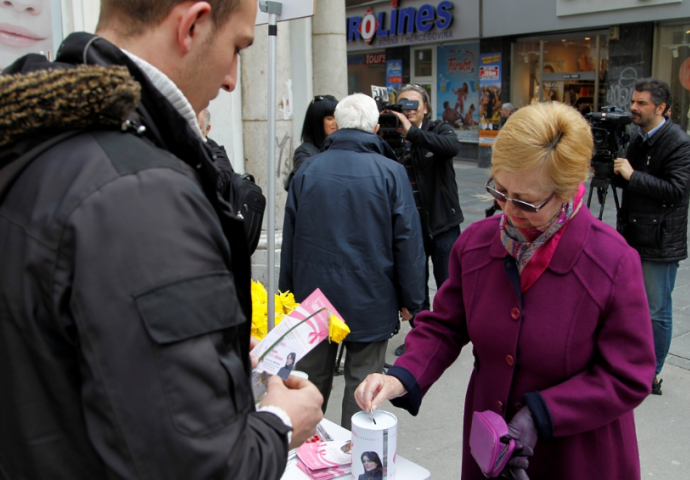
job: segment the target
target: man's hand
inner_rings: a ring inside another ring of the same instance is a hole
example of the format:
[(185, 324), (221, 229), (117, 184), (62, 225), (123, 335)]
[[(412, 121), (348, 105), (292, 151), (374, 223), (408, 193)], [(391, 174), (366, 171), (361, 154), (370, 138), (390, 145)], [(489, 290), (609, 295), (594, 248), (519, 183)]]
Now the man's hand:
[(634, 171), (630, 164), (628, 160), (624, 158), (617, 158), (614, 162), (614, 173), (619, 174), (626, 180), (630, 180), (631, 175)]
[(406, 322), (412, 319), (414, 317), (413, 316), (406, 307), (402, 307), (400, 313), (402, 321)]
[(401, 113), (393, 111), (389, 112), (393, 114), (399, 119), (401, 123), (401, 127), (396, 130), (399, 134), (400, 133), (405, 136), (407, 135), (409, 130), (412, 125), (411, 123), (405, 115)]
[[(260, 341), (256, 338), (252, 336), (250, 336), (250, 352), (257, 346)], [(250, 359), (252, 367), (253, 368), (255, 368), (258, 364), (258, 358), (254, 355), (250, 353)]]
[(323, 413), (321, 409), (323, 397), (316, 387), (309, 381), (300, 377), (292, 376), (285, 382), (279, 376), (272, 376), (267, 382), (267, 393), (259, 406), (267, 406), (272, 405), (283, 409), (291, 419), (293, 428), (292, 438), (289, 448), (293, 449), (301, 445), (315, 433), (317, 424), (323, 419)]
[(355, 392), (355, 398), (360, 408), (366, 412), (371, 412), (377, 409), (384, 401), (401, 396), (405, 393), (405, 389), (401, 382), (396, 377), (379, 374), (370, 374), (365, 379), (358, 387)]

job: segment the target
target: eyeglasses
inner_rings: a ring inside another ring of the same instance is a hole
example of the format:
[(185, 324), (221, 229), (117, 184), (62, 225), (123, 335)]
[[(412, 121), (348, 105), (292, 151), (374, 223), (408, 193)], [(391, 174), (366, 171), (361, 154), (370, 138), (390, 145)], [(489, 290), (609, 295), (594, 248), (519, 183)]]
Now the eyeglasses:
[(334, 96), (330, 95), (316, 95), (314, 98), (313, 103), (315, 103), (326, 99), (331, 100), (336, 100)]
[(491, 194), (497, 201), (504, 202), (511, 201), (516, 208), (525, 212), (532, 213), (536, 213), (546, 205), (549, 201), (555, 197), (555, 193), (551, 194), (544, 202), (537, 206), (520, 200), (508, 198), (505, 194), (499, 192), (490, 186), (491, 182), (493, 181), (493, 177), (490, 177), (486, 185), (487, 192)]

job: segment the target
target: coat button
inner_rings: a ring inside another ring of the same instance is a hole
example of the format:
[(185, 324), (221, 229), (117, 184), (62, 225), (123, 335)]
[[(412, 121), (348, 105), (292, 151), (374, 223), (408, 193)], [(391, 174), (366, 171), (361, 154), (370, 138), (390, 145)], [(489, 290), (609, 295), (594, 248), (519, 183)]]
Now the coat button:
[(504, 406), (503, 402), (499, 400), (498, 402), (497, 400), (497, 407), (502, 413), (504, 410)]
[(507, 355), (506, 357), (506, 361), (509, 366), (513, 366), (514, 364), (514, 357), (511, 355)]
[(511, 318), (514, 320), (519, 320), (520, 318), (520, 312), (519, 308), (516, 307), (511, 310)]

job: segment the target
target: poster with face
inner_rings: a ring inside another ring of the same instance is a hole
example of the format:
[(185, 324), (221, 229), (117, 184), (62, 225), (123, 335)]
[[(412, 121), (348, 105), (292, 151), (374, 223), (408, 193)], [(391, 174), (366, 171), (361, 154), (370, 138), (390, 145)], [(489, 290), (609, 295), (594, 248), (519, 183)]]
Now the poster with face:
[(454, 127), (459, 140), (467, 142), (477, 142), (479, 129), (480, 86), (479, 81), (479, 42), (437, 47), (438, 69), (437, 116)]
[(61, 9), (60, 0), (3, 0), (0, 4), (0, 70), (5, 68), (24, 55), (31, 53), (42, 53), (52, 60), (61, 40), (62, 31), (61, 22)]

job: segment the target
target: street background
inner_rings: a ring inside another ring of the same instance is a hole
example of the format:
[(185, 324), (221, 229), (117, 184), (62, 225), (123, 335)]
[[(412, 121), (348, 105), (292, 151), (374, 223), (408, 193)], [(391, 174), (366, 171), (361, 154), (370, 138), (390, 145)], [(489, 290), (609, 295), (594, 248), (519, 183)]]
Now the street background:
[[(662, 396), (649, 396), (635, 411), (642, 475), (643, 479), (659, 478), (677, 480), (690, 478), (690, 346), (690, 262), (684, 260), (680, 265), (673, 297), (674, 330), (671, 350), (661, 375), (663, 379)], [(394, 407), (389, 403), (379, 408), (395, 414), (398, 418), (398, 454), (428, 469), (433, 480), (458, 479), (460, 475), (464, 400), (466, 389), (473, 366), (473, 357), (469, 346), (464, 348), (459, 358), (430, 390), (424, 399), (418, 416), (413, 417), (405, 411)], [(480, 198), (489, 175), (489, 170), (472, 164), (456, 162), (455, 169), (461, 204), (465, 219), (461, 227), (463, 231), (472, 223), (485, 217), (484, 210), (492, 204)], [(344, 383), (343, 376), (335, 378), (326, 418), (339, 424)], [(396, 358), (393, 352), (403, 341), (410, 328), (405, 322), (399, 334), (389, 341), (386, 361), (392, 365)], [(615, 204), (610, 191), (605, 206), (604, 221), (615, 227)], [(595, 191), (592, 200), (591, 210), (598, 216), (599, 207)]]

